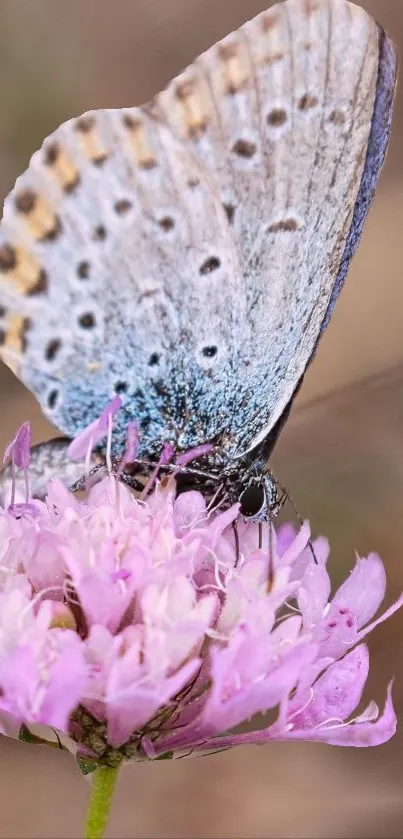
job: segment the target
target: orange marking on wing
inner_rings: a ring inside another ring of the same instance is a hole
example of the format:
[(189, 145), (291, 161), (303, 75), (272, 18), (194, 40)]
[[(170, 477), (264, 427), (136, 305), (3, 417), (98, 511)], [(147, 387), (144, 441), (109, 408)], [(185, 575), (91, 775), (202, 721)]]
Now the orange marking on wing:
[(72, 161), (64, 149), (56, 143), (51, 143), (45, 149), (45, 163), (49, 168), (56, 181), (65, 192), (71, 192), (78, 184), (80, 180), (80, 175), (78, 167)]
[(45, 199), (31, 188), (26, 188), (16, 194), (15, 201), (15, 207), (21, 218), (24, 219), (29, 231), (34, 238), (38, 240), (55, 239), (60, 229), (60, 221)]
[(179, 83), (175, 90), (175, 95), (176, 99), (179, 104), (180, 114), (180, 124), (185, 134), (195, 139), (201, 136), (206, 131), (211, 111), (210, 104), (207, 92), (207, 87), (204, 91), (201, 81), (200, 82), (195, 79), (188, 79)]
[(250, 64), (248, 54), (243, 44), (234, 41), (226, 44), (220, 44), (218, 47), (219, 54), (221, 59), (224, 79), (224, 89), (227, 94), (233, 95), (243, 88), (249, 82), (250, 74)]
[(25, 316), (18, 314), (12, 314), (7, 317), (5, 324), (5, 339), (4, 344), (1, 348), (0, 353), (1, 357), (14, 373), (18, 375), (20, 364), (20, 357), (25, 350), (26, 346), (26, 333), (29, 329), (30, 323), (29, 319)]
[(261, 21), (261, 28), (264, 33), (271, 31), (277, 26), (278, 22), (278, 16), (276, 10), (272, 10), (265, 13), (263, 13)]
[(34, 211), (26, 220), (31, 232), (36, 239), (41, 240), (48, 238), (53, 238), (58, 226), (58, 222), (57, 217), (53, 211), (44, 200), (40, 199)]
[(136, 163), (140, 168), (149, 169), (154, 168), (157, 164), (156, 158), (152, 148), (144, 125), (142, 121), (133, 117), (129, 114), (125, 114), (123, 122), (128, 131), (129, 141), (130, 148), (134, 156)]
[(81, 148), (86, 157), (94, 164), (99, 165), (103, 163), (109, 155), (109, 151), (103, 142), (101, 137), (94, 117), (90, 116), (83, 116), (77, 120), (75, 124), (79, 139)]
[(6, 280), (12, 283), (19, 293), (23, 295), (28, 294), (34, 290), (40, 281), (42, 273), (41, 266), (32, 254), (22, 247), (17, 246), (15, 249), (16, 260), (15, 258), (15, 266), (13, 270), (8, 272), (4, 275)]

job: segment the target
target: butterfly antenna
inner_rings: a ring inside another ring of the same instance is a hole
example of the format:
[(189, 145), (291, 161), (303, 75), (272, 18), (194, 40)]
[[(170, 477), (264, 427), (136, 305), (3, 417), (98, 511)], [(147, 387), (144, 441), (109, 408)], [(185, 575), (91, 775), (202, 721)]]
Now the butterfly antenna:
[[(177, 472), (180, 474), (194, 475), (196, 476), (210, 479), (215, 482), (219, 479), (219, 476), (209, 472), (190, 467), (178, 465), (174, 462), (172, 463), (159, 464), (159, 469), (163, 472)], [(144, 466), (150, 469), (154, 469), (158, 465), (156, 461), (152, 461), (136, 458), (131, 465), (138, 466)]]
[[(269, 540), (268, 543), (268, 573), (267, 590), (269, 593), (272, 589), (274, 581), (274, 563), (273, 540), (273, 518), (271, 505), (266, 483), (263, 484), (266, 501), (266, 507), (268, 511)], [(263, 543), (263, 523), (259, 521), (259, 548), (261, 548)]]
[(273, 520), (271, 516), (270, 516), (268, 524), (269, 528), (269, 542), (268, 546), (269, 552), (268, 577), (267, 590), (269, 592), (272, 590), (274, 582), (274, 556), (273, 533), (274, 529)]
[(99, 463), (94, 466), (79, 479), (69, 486), (69, 492), (75, 493), (86, 489), (88, 481), (101, 470), (105, 469), (105, 463)]

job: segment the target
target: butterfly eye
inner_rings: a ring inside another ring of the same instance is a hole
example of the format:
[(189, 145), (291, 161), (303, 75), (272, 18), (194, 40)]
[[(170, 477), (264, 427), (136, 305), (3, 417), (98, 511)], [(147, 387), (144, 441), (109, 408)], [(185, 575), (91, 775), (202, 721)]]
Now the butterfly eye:
[(241, 513), (245, 518), (255, 520), (267, 520), (267, 503), (265, 489), (262, 483), (253, 483), (244, 490), (241, 495), (239, 500), (241, 505), (240, 510)]

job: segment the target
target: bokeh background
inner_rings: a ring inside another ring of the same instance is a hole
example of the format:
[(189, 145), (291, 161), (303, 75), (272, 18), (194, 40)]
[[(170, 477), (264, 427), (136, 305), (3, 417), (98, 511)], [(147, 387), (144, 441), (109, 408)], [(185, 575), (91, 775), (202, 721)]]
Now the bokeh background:
[[(354, 560), (354, 552), (380, 551), (388, 567), (390, 598), (395, 598), (403, 587), (403, 295), (402, 266), (403, 242), (403, 96), (399, 88), (391, 149), (372, 210), (347, 283), (274, 458), (277, 473), (290, 490), (302, 514), (310, 519), (315, 533), (324, 532), (332, 539), (334, 579), (340, 579)], [(5, 195), (45, 136), (61, 122), (90, 108), (125, 106), (145, 102), (198, 53), (266, 7), (269, 0), (113, 0), (0, 0), (0, 198)], [(339, 750), (324, 746), (298, 744), (248, 748), (193, 761), (164, 762), (126, 768), (119, 782), (108, 837), (318, 837), (328, 838), (403, 837), (403, 733), (378, 750)], [(89, 787), (79, 775), (69, 755), (0, 740), (0, 837), (80, 837)], [(369, 693), (382, 701), (387, 678), (396, 673), (395, 698), (403, 732), (403, 615), (382, 626), (371, 641), (373, 668)], [(51, 433), (34, 400), (4, 367), (0, 368), (1, 446), (23, 419), (31, 418), (35, 439), (44, 439)], [(403, 45), (403, 0), (362, 0), (362, 5), (379, 19), (402, 51)]]

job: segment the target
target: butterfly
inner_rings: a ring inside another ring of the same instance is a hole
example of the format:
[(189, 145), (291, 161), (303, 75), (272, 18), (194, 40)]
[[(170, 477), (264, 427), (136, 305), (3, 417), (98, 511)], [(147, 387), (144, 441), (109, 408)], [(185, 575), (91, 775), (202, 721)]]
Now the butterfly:
[[(114, 424), (114, 451), (122, 452), (129, 421), (137, 421), (140, 428), (139, 456), (153, 461), (168, 442), (178, 454), (209, 442), (212, 447), (193, 474), (205, 488), (222, 481), (248, 516), (264, 517), (277, 505), (277, 487), (266, 465), (330, 317), (361, 234), (389, 141), (396, 76), (396, 56), (389, 38), (364, 10), (345, 0), (287, 0), (270, 8), (209, 49), (145, 106), (91, 111), (62, 125), (47, 138), (6, 200), (0, 231), (0, 352), (2, 358), (38, 399), (45, 415), (70, 439), (99, 416), (109, 400), (119, 393), (124, 404)], [(60, 440), (41, 447), (37, 455), (38, 475), (48, 464), (62, 470), (67, 444)]]

